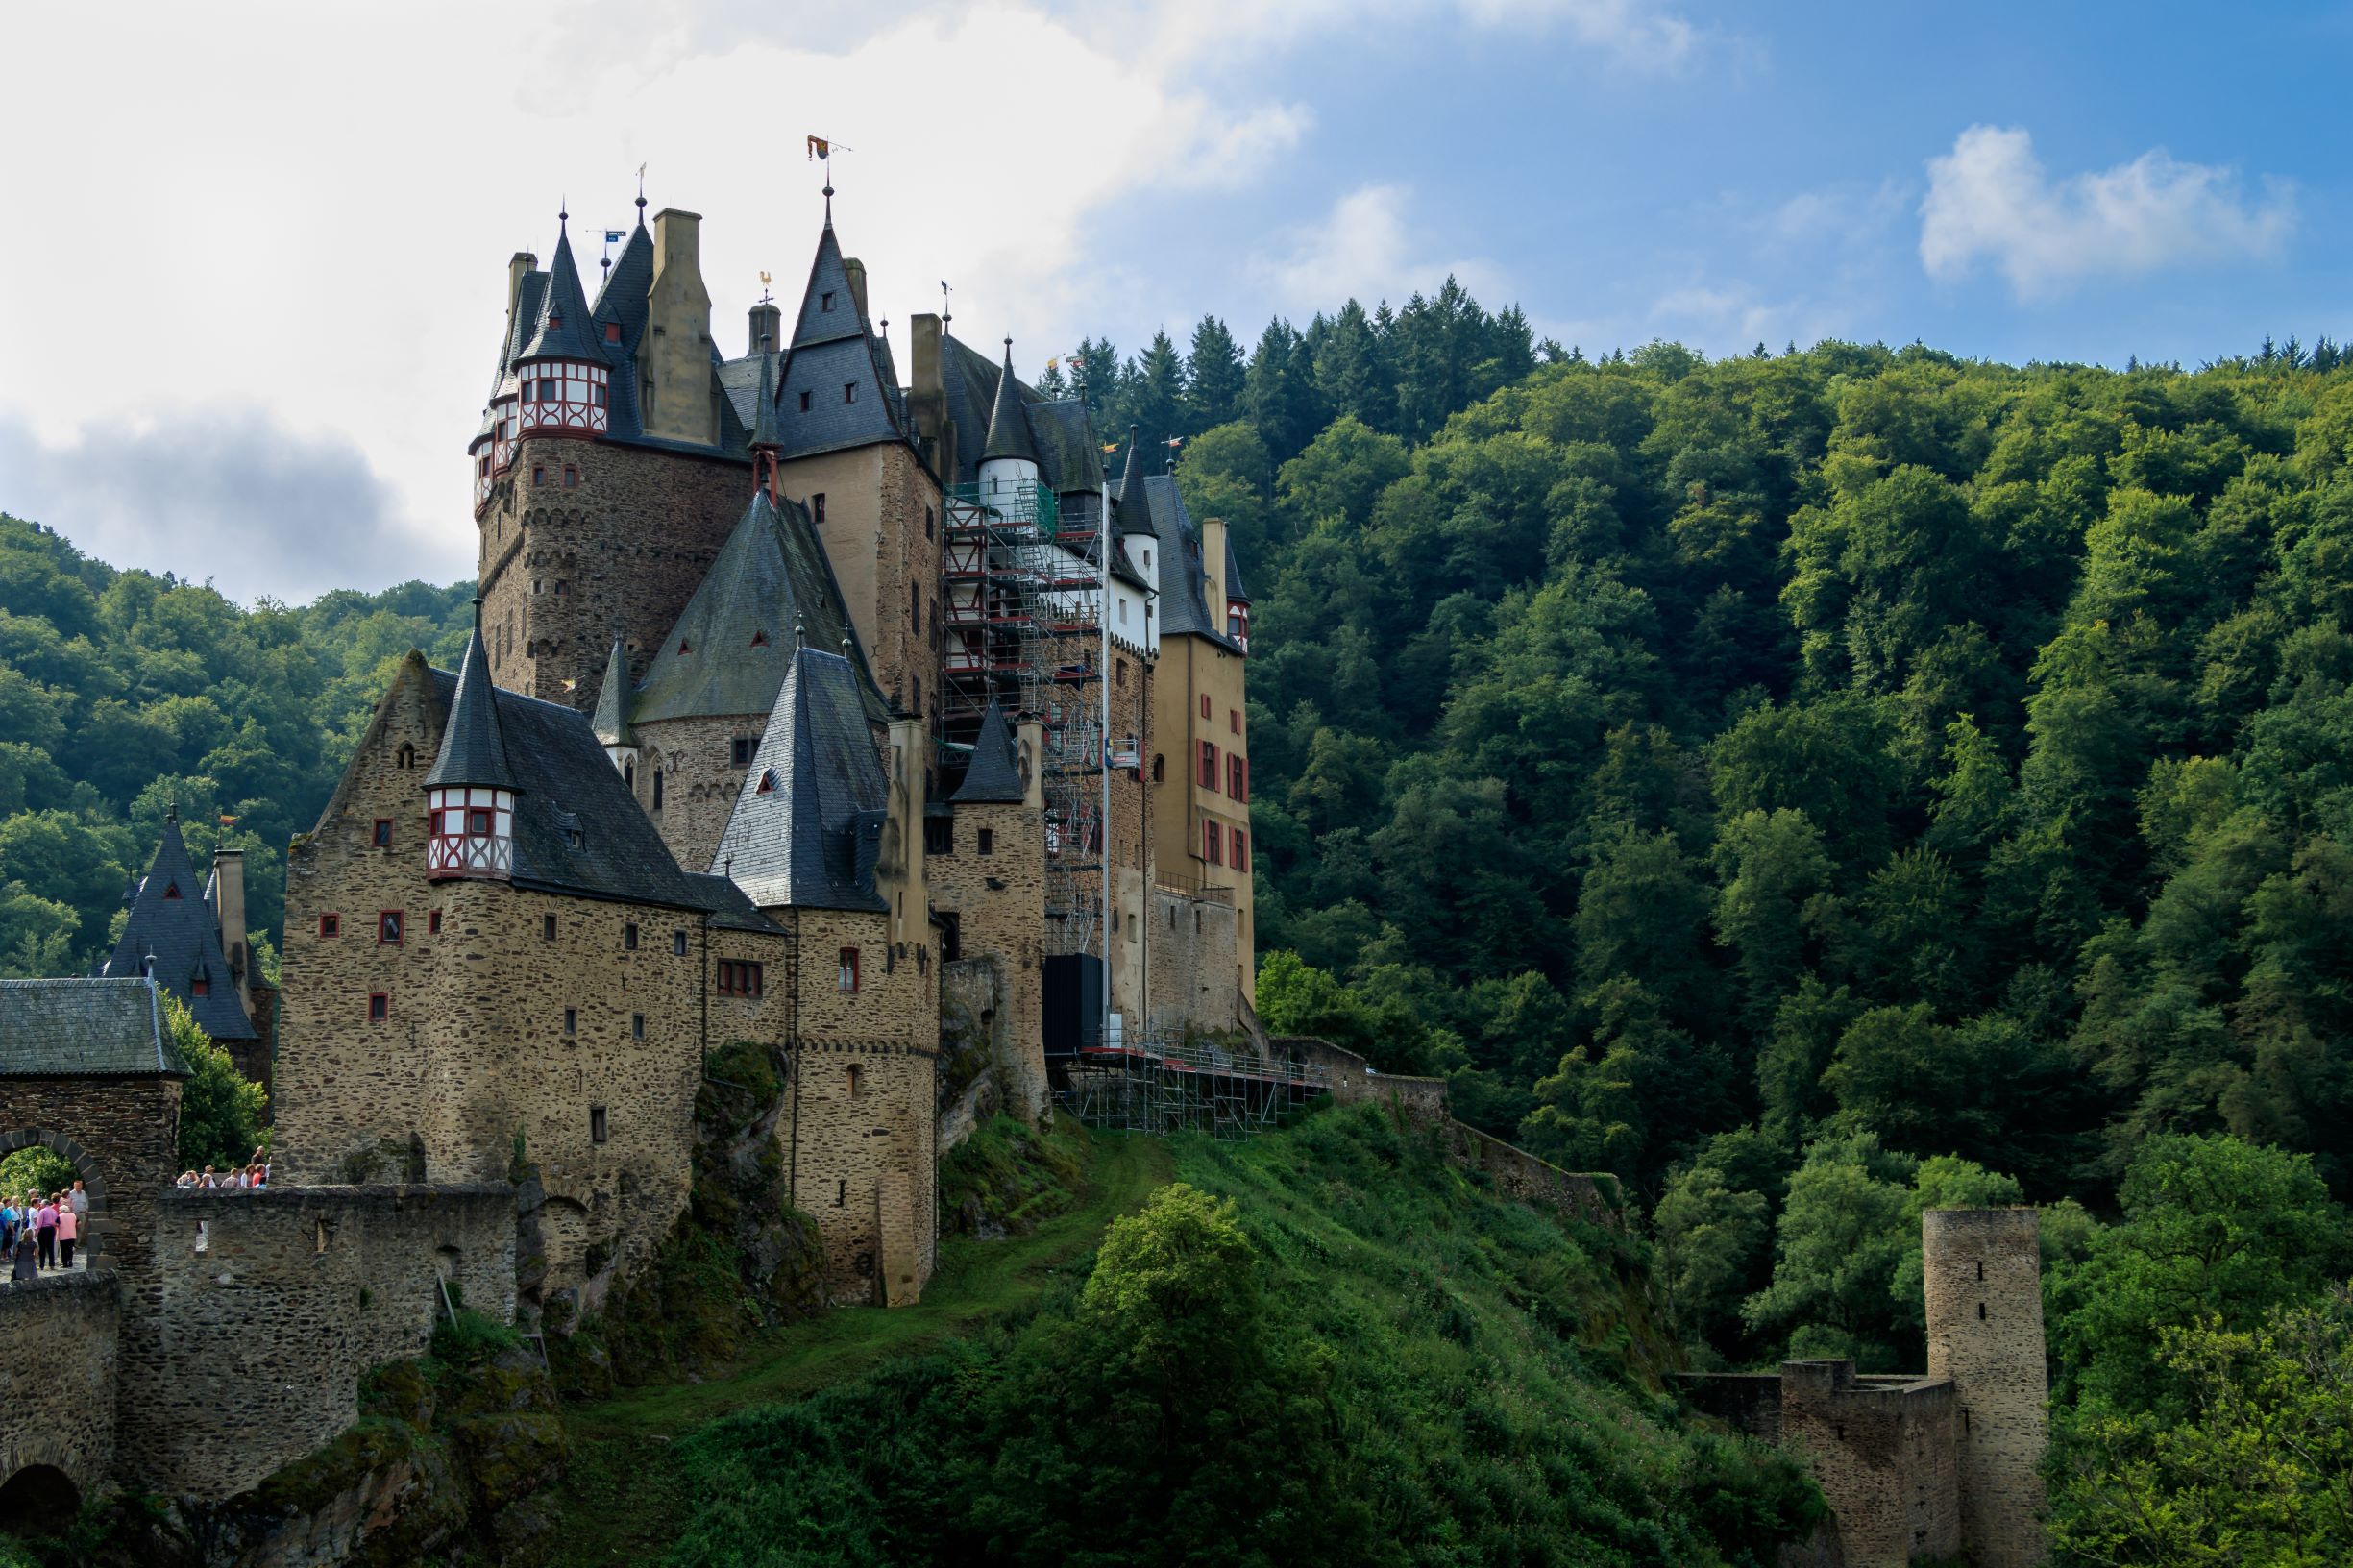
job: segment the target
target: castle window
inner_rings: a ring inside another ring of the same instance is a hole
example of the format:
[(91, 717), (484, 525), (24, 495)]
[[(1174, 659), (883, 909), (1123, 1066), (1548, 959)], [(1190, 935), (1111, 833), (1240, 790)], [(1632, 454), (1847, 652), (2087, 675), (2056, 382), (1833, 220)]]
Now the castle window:
[(643, 1041), (646, 1037), (645, 1016), (641, 1013), (631, 1015), (631, 1037), (633, 1041)]
[(803, 390), (798, 395), (798, 411), (805, 413), (811, 410), (811, 395), (809, 391)]
[(388, 992), (372, 992), (368, 998), (368, 1021), (372, 1024), (380, 1024), (388, 1021)]
[(601, 1106), (591, 1106), (589, 1114), (589, 1130), (592, 1143), (604, 1143), (608, 1137), (607, 1108)]
[(563, 324), (563, 318), (560, 310), (550, 311), (549, 320), (549, 328), (553, 331), (561, 331)]
[(1118, 601), (1119, 620), (1122, 625), (1126, 624), (1128, 617), (1128, 601), (1122, 597)]
[(834, 291), (821, 291), (821, 311), (829, 312), (833, 310), (835, 295)]
[(854, 947), (846, 947), (839, 950), (838, 962), (837, 989), (844, 993), (856, 992), (859, 989), (860, 968), (859, 950)]
[(1229, 725), (1231, 733), (1238, 734), (1242, 733), (1241, 713), (1239, 709), (1230, 709), (1229, 714)]
[(836, 1208), (846, 1207), (846, 1179), (837, 1179), (837, 1197)]
[(397, 766), (403, 770), (410, 770), (414, 768), (416, 760), (416, 750), (413, 744), (404, 743), (398, 748), (397, 759)]
[(953, 818), (945, 816), (927, 816), (924, 822), (925, 853), (934, 856), (952, 856), (954, 852), (953, 842)]
[(821, 492), (811, 494), (810, 504), (813, 524), (821, 526), (826, 521), (826, 495)]
[(663, 771), (657, 768), (652, 775), (652, 810), (657, 811), (663, 810), (664, 800), (664, 777)]
[(401, 944), (403, 940), (403, 912), (399, 910), (385, 910), (379, 913), (379, 944), (394, 945)]
[(672, 946), (674, 956), (682, 957), (687, 956), (688, 944), (687, 933), (682, 929), (674, 931)]
[(442, 911), (436, 908), (429, 911), (429, 936), (436, 936), (440, 934), (442, 925)]
[(563, 1032), (566, 1037), (576, 1037), (577, 1030), (577, 1009), (569, 1007), (563, 1010)]
[(544, 486), (546, 482), (546, 469), (544, 464), (535, 464), (532, 471), (532, 485), (537, 486)]
[(769, 638), (763, 627), (754, 631), (750, 641), (750, 646), (754, 648), (763, 648), (769, 646)]
[(1246, 872), (1250, 870), (1247, 835), (1238, 826), (1231, 833), (1231, 856), (1233, 869), (1238, 872)]
[(844, 383), (844, 394), (843, 401), (846, 404), (854, 403), (857, 389), (856, 382)]
[(1152, 780), (1156, 785), (1164, 782), (1165, 772), (1164, 765), (1164, 754), (1156, 753), (1152, 765)]
[(682, 637), (677, 647), (677, 652), (682, 655), (690, 653), (692, 649), (690, 640)]
[(1982, 1301), (1977, 1304), (1977, 1314), (1980, 1321), (1986, 1320), (1987, 1314), (1986, 1305)]
[(1975, 1274), (1978, 1281), (1982, 1282), (1984, 1278), (1984, 1266), (1982, 1261), (1980, 1260), (1975, 1262)]
[[(1125, 659), (1115, 659), (1115, 686), (1124, 689), (1127, 665)], [(1121, 601), (1121, 617), (1124, 622), (1126, 607), (1125, 602)]]
[(933, 539), (935, 535), (935, 516), (934, 509), (927, 505), (924, 510), (925, 524), (925, 535), (927, 540)]
[(987, 828), (980, 828), (976, 834), (976, 850), (979, 855), (989, 856), (993, 854), (993, 830)]
[(635, 786), (635, 772), (634, 761), (630, 760), (624, 763), (625, 787), (634, 797)]
[(1199, 752), (1197, 760), (1196, 781), (1199, 786), (1213, 790), (1216, 789), (1219, 779), (1217, 749), (1212, 742), (1204, 741), (1198, 743)]
[(773, 769), (763, 770), (755, 793), (762, 795), (772, 794), (776, 787), (776, 781)]
[(748, 767), (753, 759), (757, 738), (749, 736), (737, 736), (730, 739), (730, 765), (739, 768)]
[(1248, 798), (1247, 778), (1247, 758), (1229, 753), (1227, 760), (1227, 780), (1229, 796), (1238, 802), (1246, 802)]
[(623, 941), (624, 950), (634, 951), (639, 948), (639, 927), (636, 922), (625, 922)]
[(543, 940), (551, 942), (555, 940), (557, 935), (557, 917), (552, 914), (543, 916)]
[(373, 823), (372, 842), (375, 847), (388, 849), (392, 846), (392, 819), (376, 819)]
[(718, 966), (718, 989), (722, 994), (756, 998), (764, 993), (763, 965), (753, 962), (722, 960)]
[(318, 921), (318, 935), (322, 938), (331, 939), (339, 937), (339, 915), (328, 913), (320, 916)]
[(1212, 700), (1209, 695), (1205, 693), (1199, 697), (1199, 709), (1201, 718), (1208, 721), (1212, 716)]
[(591, 386), (591, 399), (593, 405), (601, 409), (608, 406), (608, 386), (603, 382), (597, 382)]
[(467, 816), (469, 837), (489, 837), (493, 828), (493, 812), (488, 809), (469, 809)]
[[(565, 464), (562, 470), (562, 483), (565, 488), (577, 488), (578, 478), (576, 465)], [(562, 591), (559, 583), (559, 593)]]
[(191, 978), (189, 989), (191, 995), (197, 997), (208, 996), (209, 989), (208, 976), (199, 973)]
[(1203, 859), (1210, 865), (1222, 865), (1220, 826), (1215, 821), (1204, 821), (1203, 825)]
[(622, 328), (618, 321), (604, 323), (603, 332), (604, 341), (611, 343), (618, 343), (622, 341)]
[(162, 895), (166, 900), (177, 900), (183, 896), (175, 882), (169, 882)]
[(861, 1065), (851, 1064), (846, 1067), (846, 1096), (854, 1100), (860, 1096), (862, 1090), (863, 1068)]

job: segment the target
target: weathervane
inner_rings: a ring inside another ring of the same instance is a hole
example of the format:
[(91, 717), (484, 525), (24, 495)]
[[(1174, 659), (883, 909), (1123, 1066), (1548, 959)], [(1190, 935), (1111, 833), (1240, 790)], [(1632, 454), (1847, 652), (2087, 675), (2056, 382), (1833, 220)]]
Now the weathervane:
[(765, 269), (759, 272), (759, 278), (763, 287), (761, 303), (770, 303), (772, 297), (770, 287), (772, 281), (772, 274)]

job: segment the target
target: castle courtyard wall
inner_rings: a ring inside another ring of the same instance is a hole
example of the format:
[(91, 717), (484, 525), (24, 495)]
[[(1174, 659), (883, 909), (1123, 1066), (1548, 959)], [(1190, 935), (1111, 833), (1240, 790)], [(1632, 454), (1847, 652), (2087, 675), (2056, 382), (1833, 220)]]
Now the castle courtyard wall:
[[(1008, 1078), (1008, 1101), (1017, 1114), (1035, 1123), (1047, 1113), (1049, 1097), (1042, 1041), (1042, 958), (1044, 894), (1043, 827), (1039, 810), (1019, 803), (969, 803), (952, 808), (948, 852), (926, 856), (933, 909), (957, 916), (960, 952), (963, 960), (994, 959), (1007, 1011), (991, 1036), (1003, 1041), (997, 1058)], [(979, 834), (991, 834), (991, 853), (981, 854)]]
[(1205, 889), (1199, 893), (1161, 886), (1152, 893), (1150, 921), (1142, 939), (1149, 965), (1150, 1027), (1155, 1034), (1181, 1033), (1189, 1028), (1224, 1034), (1241, 1027), (1236, 974), (1237, 915), (1229, 889)]
[[(640, 748), (635, 770), (634, 796), (681, 868), (694, 872), (714, 871), (713, 857), (749, 769), (733, 764), (733, 741), (747, 737), (756, 745), (766, 728), (768, 714), (746, 716), (716, 716), (655, 721), (635, 726), (634, 735)], [(653, 778), (657, 769), (663, 774), (662, 805), (655, 809)]]
[(1782, 1367), (1781, 1422), (1783, 1443), (1803, 1457), (1834, 1513), (1846, 1568), (1900, 1568), (1917, 1559), (1950, 1558), (1961, 1552), (1956, 1439), (1958, 1407), (1950, 1382), (1923, 1380), (1893, 1386), (1857, 1381), (1851, 1360), (1788, 1362)]
[(159, 1076), (0, 1077), (0, 1156), (37, 1142), (71, 1160), (90, 1200), (90, 1225), (82, 1252), (90, 1261), (136, 1270), (145, 1263), (151, 1242), (154, 1195), (169, 1188), (179, 1172), (177, 1136), (182, 1090), (180, 1080)]
[(50, 1465), (64, 1473), (85, 1498), (108, 1485), (114, 1472), (117, 1408), (117, 1342), (122, 1319), (118, 1276), (109, 1269), (55, 1273), (0, 1289), (0, 1483), (31, 1465)]

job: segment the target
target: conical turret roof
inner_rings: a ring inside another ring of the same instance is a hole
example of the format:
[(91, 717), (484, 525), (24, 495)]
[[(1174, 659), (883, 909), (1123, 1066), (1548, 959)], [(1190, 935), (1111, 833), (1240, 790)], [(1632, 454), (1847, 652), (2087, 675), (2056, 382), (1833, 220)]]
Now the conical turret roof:
[(1040, 459), (1012, 363), (1010, 342), (1008, 338), (981, 460), (1017, 457), (1036, 465)]
[(616, 639), (612, 647), (592, 722), (600, 741), (610, 747), (634, 745), (629, 715), (634, 702), (623, 641)]
[(887, 802), (887, 782), (862, 709), (856, 673), (848, 659), (806, 647), (794, 653), (749, 771), (715, 854), (712, 870), (729, 876), (762, 909), (784, 906), (879, 911), (889, 906), (874, 885), (873, 871)]
[(779, 450), (783, 443), (776, 406), (778, 391), (775, 379), (776, 357), (772, 351), (763, 350), (761, 356), (759, 387), (755, 403), (749, 444), (754, 449)]
[(968, 772), (951, 799), (954, 804), (1020, 803), (1027, 797), (1013, 736), (1001, 708), (993, 698), (983, 714)]
[(1132, 423), (1116, 506), (1115, 528), (1118, 535), (1142, 534), (1157, 537), (1146, 494), (1146, 479), (1143, 472), (1139, 427)]
[(566, 233), (559, 230), (559, 237), (529, 341), (517, 357), (517, 363), (551, 358), (602, 361), (602, 353), (597, 344), (590, 313)]
[(475, 600), (476, 625), (470, 636), (448, 712), (440, 750), (424, 782), (427, 789), (459, 786), (512, 790), (518, 789), (508, 756), (480, 627), (480, 600)]
[(168, 813), (159, 847), (145, 878), (137, 886), (124, 930), (101, 975), (133, 978), (148, 972), (158, 986), (180, 998), (208, 1035), (215, 1040), (250, 1040), (256, 1033), (244, 1012), (220, 942), (216, 914), (206, 901), (205, 887), (186, 849), (175, 809)]

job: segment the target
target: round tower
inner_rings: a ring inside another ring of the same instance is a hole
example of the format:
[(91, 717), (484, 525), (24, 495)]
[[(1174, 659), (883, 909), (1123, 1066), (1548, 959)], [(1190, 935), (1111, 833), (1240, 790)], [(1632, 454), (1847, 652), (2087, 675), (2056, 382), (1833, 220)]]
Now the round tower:
[(429, 803), (428, 875), (433, 881), (458, 877), (512, 880), (516, 783), (508, 760), (480, 628), (481, 599), (474, 600), (476, 621), (447, 713), (439, 752), (424, 782)]
[(2047, 1389), (2037, 1212), (2029, 1207), (2000, 1210), (1929, 1210), (1923, 1214), (1928, 1375), (1952, 1381), (1961, 1417), (1957, 1437), (1962, 1543), (1981, 1568), (2029, 1568), (2046, 1560), (2041, 1467), (2047, 1439)]
[(984, 504), (1001, 511), (1025, 505), (1040, 481), (1040, 460), (1011, 359), (1011, 340), (1008, 336), (986, 442), (977, 469), (980, 497)]

